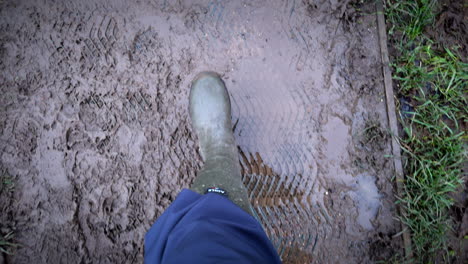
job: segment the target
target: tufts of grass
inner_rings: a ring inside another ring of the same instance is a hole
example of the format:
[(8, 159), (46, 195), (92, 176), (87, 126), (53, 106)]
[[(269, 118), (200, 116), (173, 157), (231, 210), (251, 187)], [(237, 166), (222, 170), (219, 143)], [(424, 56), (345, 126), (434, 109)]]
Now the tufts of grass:
[[(412, 48), (407, 46), (402, 46), (396, 47), (402, 55), (395, 58), (392, 64), (395, 71), (394, 79), (398, 81), (399, 94), (406, 96), (414, 96), (417, 101), (424, 102), (428, 100), (440, 102), (446, 102), (447, 113), (463, 114), (467, 108), (467, 100), (466, 96), (467, 92), (466, 82), (468, 78), (468, 64), (463, 62), (452, 52), (446, 48), (441, 51), (434, 48), (431, 40), (425, 39), (419, 45)], [(459, 115), (454, 117), (460, 117)]]
[(434, 23), (435, 17), (435, 6), (438, 2), (435, 0), (386, 0), (386, 20), (392, 25), (389, 28), (388, 33), (392, 35), (397, 32), (405, 36), (409, 40), (414, 40), (422, 34), (426, 26)]
[(12, 193), (14, 190), (15, 186), (14, 181), (12, 176), (8, 174), (4, 169), (3, 171), (0, 167), (0, 173), (1, 177), (0, 182), (0, 195), (5, 193), (6, 194)]
[(400, 202), (407, 208), (407, 217), (403, 219), (411, 231), (414, 248), (416, 255), (421, 260), (429, 260), (441, 251), (446, 251), (447, 246), (445, 236), (450, 229), (450, 220), (447, 213), (453, 202), (449, 194), (455, 191), (462, 182), (460, 166), (466, 156), (463, 149), (463, 132), (447, 136), (421, 136), (419, 132), (415, 133), (413, 128), (420, 126), (412, 124), (405, 127), (406, 137), (402, 142), (402, 148), (407, 155), (407, 162), (405, 168), (407, 175), (405, 183), (405, 193)]
[[(1, 208), (2, 223), (0, 223), (0, 227), (1, 231), (0, 236), (0, 253), (5, 254), (12, 255), (12, 250), (19, 246), (17, 245), (19, 244), (13, 243), (14, 236), (13, 232), (9, 231), (4, 231), (4, 226), (3, 220), (4, 220), (3, 216), (7, 214), (4, 209), (3, 204)], [(10, 198), (15, 189), (14, 178), (10, 175), (9, 175), (7, 171), (1, 168), (0, 169), (0, 199)], [(7, 230), (9, 229), (5, 228)]]
[(391, 25), (388, 32), (397, 54), (391, 61), (399, 97), (409, 98), (412, 109), (410, 118), (400, 118), (404, 133), (400, 139), (405, 161), (405, 192), (399, 201), (407, 209), (407, 215), (403, 220), (410, 230), (415, 254), (415, 261), (422, 263), (432, 262), (438, 257), (450, 257), (445, 235), (451, 230), (451, 221), (448, 212), (453, 203), (449, 193), (455, 192), (463, 181), (462, 164), (467, 159), (466, 143), (468, 138), (463, 130), (468, 119), (467, 96), (468, 64), (462, 62), (455, 52), (458, 47), (443, 47), (435, 41), (427, 38), (423, 30), (434, 23), (437, 1), (429, 0), (387, 0), (386, 15), (387, 20)]
[(1, 235), (0, 238), (0, 252), (6, 254), (10, 255), (13, 254), (12, 249), (18, 247), (18, 244), (16, 244), (12, 242), (13, 238), (13, 232), (10, 232), (5, 235)]

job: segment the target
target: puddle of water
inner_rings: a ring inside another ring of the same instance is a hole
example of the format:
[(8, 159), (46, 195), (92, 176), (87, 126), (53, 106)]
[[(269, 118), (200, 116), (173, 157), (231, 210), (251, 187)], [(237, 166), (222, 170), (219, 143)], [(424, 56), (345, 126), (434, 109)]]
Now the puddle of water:
[(350, 128), (345, 124), (341, 118), (335, 116), (331, 116), (323, 128), (323, 136), (326, 142), (322, 150), (325, 157), (322, 161), (322, 166), (326, 167), (328, 172), (324, 178), (327, 180), (332, 180), (345, 185), (350, 185), (353, 180), (352, 175), (345, 169), (349, 167), (349, 154), (347, 149), (350, 138)]
[(357, 205), (358, 207), (358, 213), (357, 220), (360, 225), (364, 228), (368, 230), (372, 230), (373, 228), (372, 222), (375, 218), (377, 214), (378, 210), (381, 205), (380, 198), (381, 196), (375, 183), (375, 178), (371, 176), (363, 175), (359, 175), (356, 179), (355, 190), (348, 192)]
[(341, 119), (337, 117), (331, 117), (328, 122), (324, 128), (324, 136), (327, 141), (325, 154), (326, 153), (328, 159), (333, 160), (338, 160), (348, 154), (346, 148), (348, 143), (349, 137), (349, 127), (345, 125)]

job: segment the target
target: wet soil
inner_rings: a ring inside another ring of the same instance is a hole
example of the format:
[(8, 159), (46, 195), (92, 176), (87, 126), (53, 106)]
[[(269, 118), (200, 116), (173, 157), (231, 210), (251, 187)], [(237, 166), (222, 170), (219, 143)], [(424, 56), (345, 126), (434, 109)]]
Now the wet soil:
[(435, 20), (435, 25), (426, 27), (426, 32), (431, 38), (444, 47), (450, 48), (457, 53), (458, 57), (466, 63), (468, 60), (468, 8), (465, 0), (455, 0), (451, 1), (447, 0), (442, 0), (438, 5), (437, 16)]
[(83, 1), (6, 1), (0, 2), (0, 101), (0, 164), (3, 177), (14, 181), (14, 190), (2, 189), (0, 202), (2, 235), (12, 231), (19, 246), (12, 255), (2, 255), (2, 261), (9, 263), (142, 263), (144, 234), (181, 191), (189, 186), (202, 164), (188, 115), (188, 96), (190, 82), (199, 71), (212, 70), (221, 73), (232, 97), (234, 133), (239, 146), (239, 156), (244, 180), (256, 212), (285, 263), (368, 263), (394, 256), (400, 249), (399, 224), (393, 219), (396, 214), (392, 189), (392, 161), (385, 157), (391, 154), (388, 131), (374, 5), (347, 1), (327, 0), (247, 1), (208, 0), (204, 1), (162, 0), (122, 1), (87, 0)]

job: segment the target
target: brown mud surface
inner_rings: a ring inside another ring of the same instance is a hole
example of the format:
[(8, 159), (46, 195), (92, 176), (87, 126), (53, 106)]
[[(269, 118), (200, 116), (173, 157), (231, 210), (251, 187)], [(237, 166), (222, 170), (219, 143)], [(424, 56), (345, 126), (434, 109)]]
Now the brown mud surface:
[(188, 97), (190, 81), (200, 71), (213, 70), (222, 74), (232, 98), (234, 130), (245, 182), (262, 223), (285, 263), (367, 263), (392, 257), (400, 249), (399, 224), (393, 219), (396, 214), (392, 189), (392, 161), (384, 156), (391, 154), (387, 124), (375, 11), (373, 4), (360, 6), (354, 1), (322, 0), (246, 1), (209, 0), (201, 1), (165, 0), (117, 1), (95, 0), (73, 1), (0, 1), (0, 162), (2, 177), (15, 183), (13, 190), (1, 188), (1, 235), (14, 231), (14, 242), (21, 245), (10, 255), (3, 254), (0, 262), (11, 263), (141, 263), (143, 258), (143, 239), (147, 230), (176, 197), (180, 190), (189, 186), (202, 164), (188, 115)]

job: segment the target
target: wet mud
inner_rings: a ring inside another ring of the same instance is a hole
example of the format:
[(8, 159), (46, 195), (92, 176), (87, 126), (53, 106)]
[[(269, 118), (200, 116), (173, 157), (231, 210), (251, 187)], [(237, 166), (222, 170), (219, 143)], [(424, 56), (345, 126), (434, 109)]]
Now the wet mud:
[(2, 175), (14, 181), (14, 191), (1, 191), (1, 233), (14, 232), (18, 246), (13, 255), (3, 255), (1, 261), (8, 263), (140, 263), (143, 258), (143, 239), (146, 231), (176, 197), (180, 189), (189, 187), (202, 163), (188, 114), (189, 85), (195, 75), (204, 69), (221, 73), (231, 95), (233, 111), (233, 129), (238, 145), (243, 177), (256, 213), (285, 263), (367, 263), (393, 256), (399, 250), (398, 223), (394, 220), (395, 210), (392, 189), (392, 162), (387, 156), (391, 153), (386, 117), (374, 5), (354, 1), (321, 0), (249, 1), (208, 0), (204, 1), (120, 1), (86, 0), (82, 1), (1, 1), (0, 22), (0, 163)]

